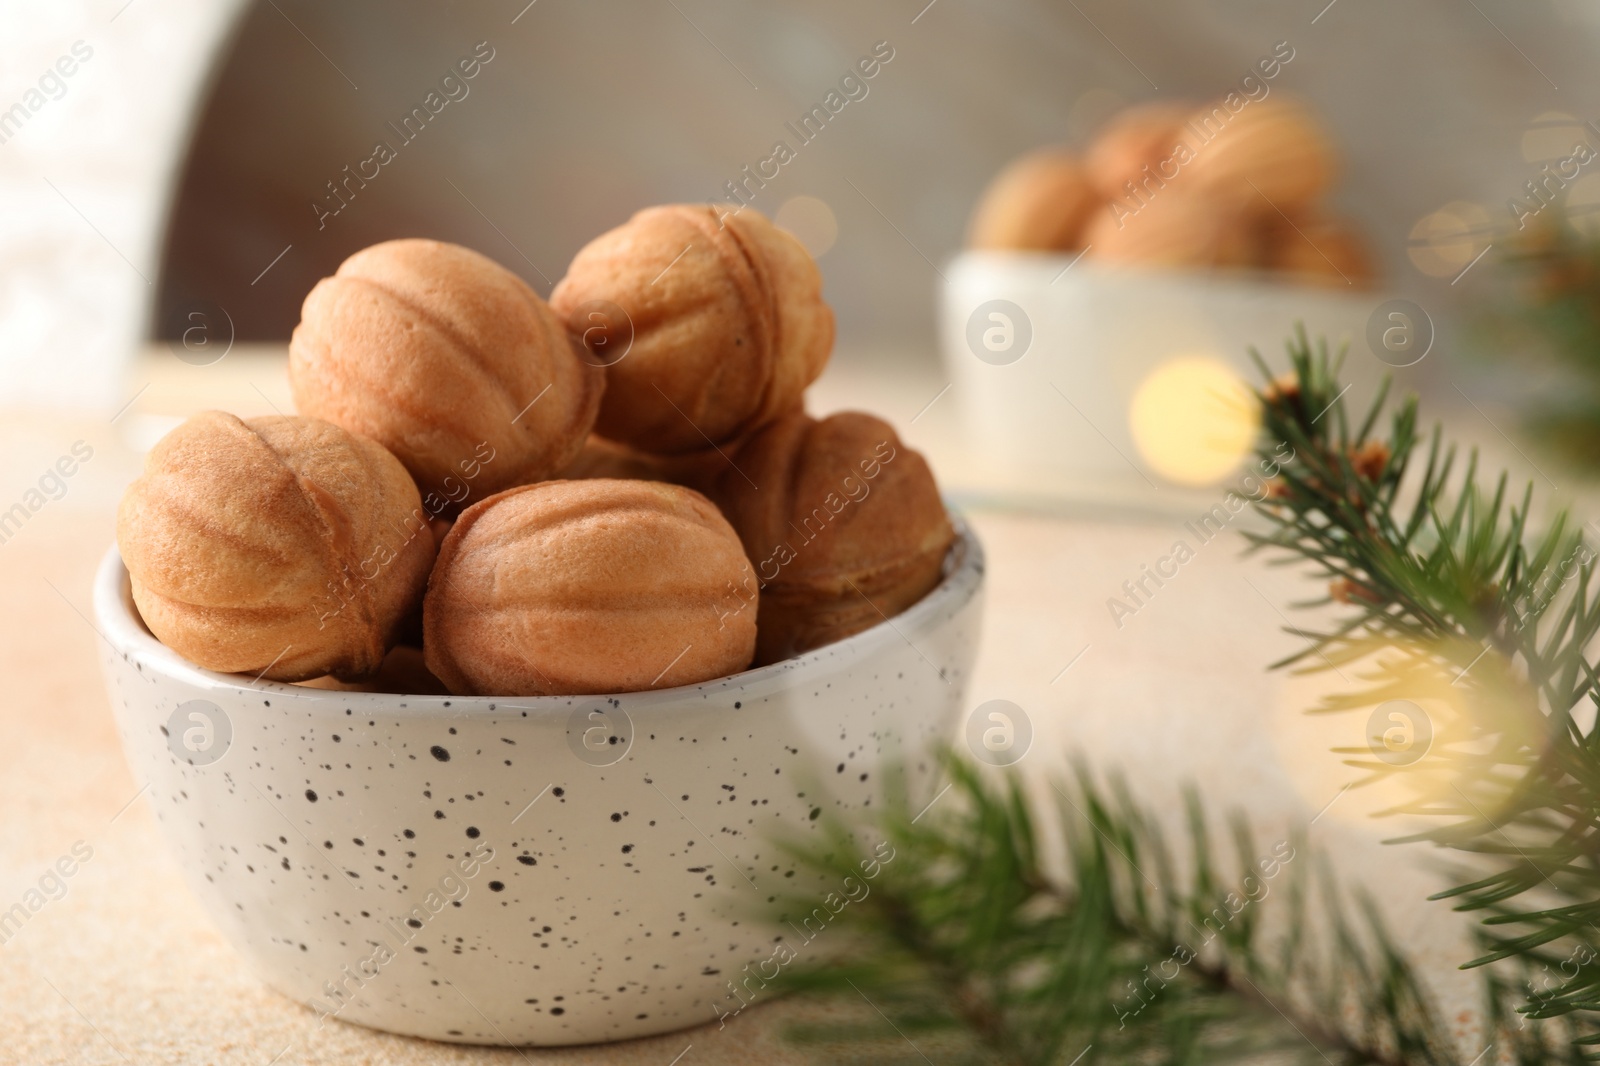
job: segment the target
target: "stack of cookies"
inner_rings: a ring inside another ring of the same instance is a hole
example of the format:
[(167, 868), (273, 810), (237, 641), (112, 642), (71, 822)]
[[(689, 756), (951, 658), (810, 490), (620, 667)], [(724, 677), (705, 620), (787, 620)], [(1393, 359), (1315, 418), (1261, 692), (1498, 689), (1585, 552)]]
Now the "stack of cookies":
[(803, 412), (803, 394), (830, 357), (835, 329), (816, 265), (798, 241), (752, 211), (725, 217), (709, 206), (652, 207), (581, 249), (547, 304), (512, 273), (475, 251), (430, 240), (394, 240), (357, 252), (309, 293), (290, 345), (290, 380), (299, 416), (245, 419), (214, 411), (191, 418), (155, 446), (118, 512), (118, 541), (140, 613), (155, 636), (200, 666), (287, 682), (330, 676), (362, 684), (409, 654), (413, 692), (435, 684), (455, 694), (514, 696), (620, 692), (695, 683), (794, 656), (868, 628), (910, 606), (938, 584), (953, 532), (928, 465), (881, 420), (854, 412), (815, 421)]
[(977, 249), (1076, 252), (1105, 262), (1189, 269), (1215, 267), (1276, 272), (1312, 285), (1370, 286), (1375, 275), (1365, 243), (1351, 224), (1331, 214), (1323, 202), (1336, 177), (1337, 161), (1330, 139), (1306, 107), (1278, 93), (1255, 101), (1232, 93), (1224, 100), (1198, 107), (1185, 101), (1159, 101), (1126, 109), (1108, 121), (1082, 156), (1066, 149), (1043, 149), (1017, 159), (992, 181), (976, 208), (969, 227), (969, 244)]

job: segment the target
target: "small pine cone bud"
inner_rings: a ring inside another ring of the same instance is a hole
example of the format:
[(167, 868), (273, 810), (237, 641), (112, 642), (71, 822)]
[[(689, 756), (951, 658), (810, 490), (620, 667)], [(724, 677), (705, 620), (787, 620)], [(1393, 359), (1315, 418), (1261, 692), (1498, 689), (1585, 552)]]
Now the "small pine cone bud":
[(1350, 451), (1349, 458), (1354, 471), (1366, 480), (1376, 482), (1386, 468), (1391, 454), (1387, 445), (1381, 441), (1371, 440)]
[(1274, 406), (1297, 403), (1301, 395), (1300, 384), (1297, 376), (1290, 372), (1273, 379), (1263, 391), (1262, 396), (1266, 403)]
[(1373, 604), (1381, 603), (1381, 599), (1373, 591), (1346, 578), (1338, 578), (1329, 583), (1329, 595), (1336, 602), (1347, 605), (1360, 601), (1364, 603)]

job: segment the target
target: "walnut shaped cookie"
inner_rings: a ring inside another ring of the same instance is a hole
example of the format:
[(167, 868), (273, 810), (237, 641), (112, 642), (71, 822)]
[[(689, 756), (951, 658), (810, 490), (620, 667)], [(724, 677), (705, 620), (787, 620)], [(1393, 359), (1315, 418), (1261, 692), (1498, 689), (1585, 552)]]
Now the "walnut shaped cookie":
[(595, 428), (600, 435), (648, 452), (683, 453), (726, 442), (799, 408), (804, 389), (821, 373), (832, 350), (835, 326), (833, 313), (821, 297), (821, 275), (801, 243), (754, 211), (723, 213), (711, 206), (669, 205), (649, 208), (581, 249), (552, 293), (551, 304), (578, 336), (595, 308), (623, 316), (632, 344), (607, 367), (608, 383)]
[(460, 246), (432, 240), (406, 239), (380, 243), (353, 254), (308, 294), (290, 344), (290, 382), (298, 410), (376, 440), (394, 453), (414, 476), (430, 514), (448, 513), (509, 487), (549, 477), (577, 455), (592, 426), (605, 385), (604, 369), (585, 358), (555, 314), (521, 279), (487, 257)]
[(455, 694), (517, 696), (628, 692), (696, 683), (736, 672), (748, 666), (755, 647), (759, 593), (739, 538), (716, 508), (698, 492), (676, 485), (640, 480), (595, 479), (545, 482), (507, 491), (466, 509), (445, 539), (424, 601), (424, 652), (427, 667)]
[(903, 444), (888, 423), (859, 412), (842, 412), (819, 421), (800, 413), (778, 421), (746, 441), (730, 457), (706, 456), (699, 485), (717, 503), (743, 541), (760, 585), (756, 665), (778, 661), (853, 635), (905, 610), (937, 586), (954, 533), (931, 470), (921, 455)]
[(157, 638), (194, 663), (213, 670), (251, 674), (277, 681), (297, 681), (329, 674), (345, 679), (362, 679), (378, 670), (405, 617), (420, 600), (436, 550), (416, 486), (401, 463), (377, 443), (317, 419), (275, 416), (245, 420), (215, 411), (196, 415), (163, 438), (147, 456), (144, 472), (125, 492), (117, 517), (117, 540), (141, 617)]

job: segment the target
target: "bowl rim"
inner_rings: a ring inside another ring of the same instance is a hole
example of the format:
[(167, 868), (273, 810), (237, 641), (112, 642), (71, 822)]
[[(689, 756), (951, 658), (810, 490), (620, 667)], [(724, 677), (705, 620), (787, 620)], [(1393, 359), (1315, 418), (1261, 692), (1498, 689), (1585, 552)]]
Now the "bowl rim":
[[(999, 271), (1035, 279), (1060, 279), (1045, 281), (1043, 288), (1057, 292), (1100, 286), (1147, 286), (1154, 284), (1206, 295), (1220, 292), (1227, 295), (1290, 302), (1310, 302), (1329, 308), (1369, 307), (1396, 296), (1395, 286), (1387, 279), (1351, 292), (1305, 283), (1304, 275), (1255, 267), (1218, 267), (1206, 269), (1161, 264), (1082, 261), (1077, 253), (1018, 249), (968, 249), (952, 256), (944, 287), (947, 292), (971, 285), (968, 275)], [(1067, 277), (1057, 268), (1078, 262)]]
[(189, 687), (233, 697), (252, 697), (264, 694), (313, 706), (322, 705), (343, 717), (347, 709), (370, 715), (417, 717), (441, 713), (452, 716), (503, 711), (566, 713), (575, 703), (626, 701), (631, 711), (646, 711), (666, 705), (704, 706), (708, 692), (720, 688), (768, 687), (782, 677), (840, 658), (867, 655), (887, 644), (911, 641), (904, 631), (920, 629), (944, 611), (959, 609), (976, 595), (983, 582), (985, 559), (982, 544), (964, 518), (953, 510), (948, 513), (955, 531), (940, 583), (911, 607), (861, 632), (793, 658), (709, 680), (675, 687), (631, 692), (543, 696), (471, 696), (400, 694), (311, 688), (292, 683), (248, 679), (244, 675), (216, 672), (189, 662), (147, 631), (132, 602), (130, 577), (114, 541), (98, 566), (93, 588), (93, 612), (104, 641), (116, 656), (143, 664), (146, 678), (162, 677)]

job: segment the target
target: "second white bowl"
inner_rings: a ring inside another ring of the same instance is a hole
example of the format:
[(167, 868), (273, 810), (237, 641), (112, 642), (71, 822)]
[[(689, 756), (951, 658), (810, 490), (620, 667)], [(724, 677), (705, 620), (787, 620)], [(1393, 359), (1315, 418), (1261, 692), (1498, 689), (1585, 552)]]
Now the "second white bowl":
[[(941, 349), (973, 462), (995, 494), (1148, 504), (1181, 500), (1185, 488), (1203, 494), (1244, 472), (1254, 438), (1236, 398), (1219, 403), (1217, 391), (1243, 396), (1244, 387), (1262, 383), (1247, 351), (1255, 346), (1275, 368), (1287, 369), (1283, 344), (1301, 324), (1312, 337), (1351, 345), (1342, 378), (1352, 386), (1345, 400), (1359, 410), (1389, 369), (1368, 347), (1368, 322), (1388, 298), (1380, 293), (1319, 288), (1268, 276), (1112, 267), (1070, 255), (967, 252), (950, 263), (941, 301)], [(1135, 396), (1149, 388), (1142, 434), (1135, 425)]]

